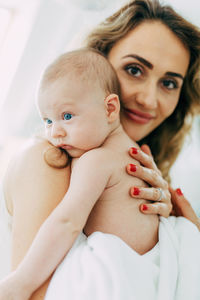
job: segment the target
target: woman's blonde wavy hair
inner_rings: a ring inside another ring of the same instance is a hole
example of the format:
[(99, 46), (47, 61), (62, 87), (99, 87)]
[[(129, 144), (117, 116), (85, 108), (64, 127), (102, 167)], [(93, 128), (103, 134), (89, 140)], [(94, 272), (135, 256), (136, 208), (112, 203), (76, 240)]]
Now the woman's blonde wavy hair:
[(191, 128), (193, 119), (196, 114), (200, 112), (200, 33), (199, 28), (187, 21), (173, 10), (170, 6), (161, 4), (158, 0), (133, 0), (119, 10), (96, 27), (89, 35), (86, 40), (86, 46), (96, 49), (108, 56), (110, 50), (119, 40), (143, 22), (148, 21), (159, 21), (166, 25), (183, 43), (190, 53), (190, 61), (188, 69), (181, 92), (178, 104), (174, 112), (163, 123), (147, 136), (140, 141), (139, 144), (149, 144), (156, 163), (158, 167), (162, 172), (163, 176), (166, 180), (170, 181), (169, 171), (176, 159), (183, 145), (184, 139)]

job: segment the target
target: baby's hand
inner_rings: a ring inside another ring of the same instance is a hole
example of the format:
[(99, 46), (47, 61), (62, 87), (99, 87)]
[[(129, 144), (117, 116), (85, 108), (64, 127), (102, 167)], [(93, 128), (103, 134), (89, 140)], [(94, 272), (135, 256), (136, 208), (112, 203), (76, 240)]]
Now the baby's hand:
[(22, 288), (17, 279), (14, 272), (1, 281), (0, 282), (0, 300), (28, 300), (29, 296), (28, 293), (26, 296), (26, 292), (25, 289)]

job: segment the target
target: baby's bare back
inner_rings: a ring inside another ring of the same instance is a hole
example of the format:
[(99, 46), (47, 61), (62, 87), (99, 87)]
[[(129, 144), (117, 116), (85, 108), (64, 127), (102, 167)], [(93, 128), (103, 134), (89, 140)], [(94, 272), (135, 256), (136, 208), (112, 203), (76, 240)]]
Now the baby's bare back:
[(108, 157), (108, 162), (111, 166), (113, 171), (111, 178), (106, 188), (94, 207), (89, 217), (83, 232), (85, 232), (87, 236), (96, 231), (99, 231), (116, 235), (126, 242), (131, 247), (140, 254), (143, 254), (152, 248), (158, 242), (158, 215), (145, 215), (140, 212), (139, 207), (141, 203), (146, 203), (147, 201), (140, 199), (134, 199), (129, 194), (130, 188), (133, 186), (145, 186), (146, 184), (141, 180), (135, 177), (128, 175), (126, 171), (126, 166), (130, 163), (138, 164), (138, 162), (133, 160), (128, 153), (129, 148), (136, 145), (129, 139), (127, 135), (123, 133), (122, 135), (112, 137), (112, 139), (107, 141), (104, 146), (105, 152)]

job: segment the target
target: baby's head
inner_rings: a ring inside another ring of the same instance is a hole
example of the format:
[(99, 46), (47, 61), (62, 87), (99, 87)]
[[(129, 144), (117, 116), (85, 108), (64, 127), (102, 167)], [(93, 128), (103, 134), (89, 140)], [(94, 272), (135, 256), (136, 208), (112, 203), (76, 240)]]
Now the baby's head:
[(85, 48), (66, 53), (62, 55), (51, 64), (45, 71), (41, 80), (38, 92), (38, 108), (41, 116), (45, 123), (46, 133), (47, 138), (52, 144), (65, 150), (73, 157), (78, 157), (87, 151), (100, 146), (105, 140), (111, 131), (119, 125), (119, 112), (120, 108), (118, 96), (119, 94), (119, 83), (115, 71), (105, 57), (101, 54), (93, 49)]

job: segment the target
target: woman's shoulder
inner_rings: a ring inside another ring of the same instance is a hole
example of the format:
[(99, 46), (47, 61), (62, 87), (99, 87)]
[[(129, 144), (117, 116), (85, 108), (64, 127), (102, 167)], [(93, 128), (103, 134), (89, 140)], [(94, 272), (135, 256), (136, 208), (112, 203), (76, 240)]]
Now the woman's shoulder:
[(30, 171), (30, 169), (37, 171), (37, 169), (42, 170), (40, 169), (44, 168), (50, 171), (55, 171), (55, 169), (63, 169), (68, 166), (67, 165), (68, 161), (68, 156), (66, 155), (65, 154), (63, 160), (64, 162), (61, 167), (55, 167), (48, 163), (47, 159), (46, 158), (46, 153), (51, 153), (52, 157), (52, 160), (57, 160), (62, 159), (58, 157), (58, 151), (60, 154), (60, 149), (57, 149), (46, 140), (41, 137), (33, 137), (25, 142), (22, 146), (16, 153), (13, 157), (9, 164), (7, 171), (10, 175), (14, 176), (16, 171), (19, 174), (18, 172), (25, 171), (25, 172)]
[[(16, 199), (18, 195), (22, 198), (23, 193), (27, 197), (30, 193), (39, 194), (46, 196), (52, 192), (54, 195), (59, 188), (64, 193), (66, 189), (67, 182), (69, 181), (70, 172), (70, 168), (67, 166), (61, 168), (57, 168), (49, 165), (45, 159), (45, 153), (55, 150), (55, 147), (48, 143), (48, 141), (42, 138), (35, 137), (26, 141), (13, 157), (9, 164), (6, 172), (4, 177), (3, 184), (4, 194), (6, 201), (8, 210), (12, 213), (13, 209), (13, 199)], [(56, 185), (52, 185), (53, 182)], [(67, 156), (65, 155), (65, 156), (67, 160)]]

